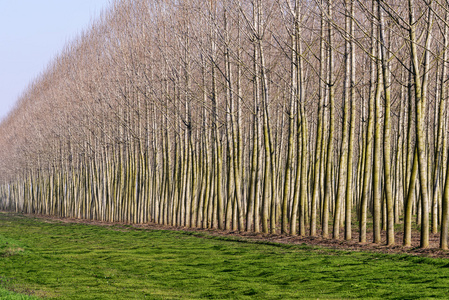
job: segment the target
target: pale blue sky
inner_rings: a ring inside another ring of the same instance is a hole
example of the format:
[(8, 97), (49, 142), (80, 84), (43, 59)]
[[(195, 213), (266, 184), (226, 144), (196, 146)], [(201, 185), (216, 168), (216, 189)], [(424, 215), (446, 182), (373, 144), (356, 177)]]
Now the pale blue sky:
[(0, 120), (4, 118), (14, 106), (18, 98), (31, 81), (42, 72), (54, 56), (63, 48), (67, 41), (72, 40), (82, 30), (86, 28), (90, 21), (96, 18), (102, 10), (109, 6), (112, 0), (0, 0)]

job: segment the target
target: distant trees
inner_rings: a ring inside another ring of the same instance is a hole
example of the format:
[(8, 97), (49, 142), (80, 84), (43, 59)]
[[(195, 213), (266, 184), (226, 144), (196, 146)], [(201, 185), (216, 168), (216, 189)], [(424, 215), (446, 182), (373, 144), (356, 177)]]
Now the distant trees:
[(372, 220), (373, 243), (381, 243), (381, 231), (386, 230), (387, 245), (395, 244), (395, 225), (404, 222), (404, 245), (410, 246), (412, 222), (421, 228), (421, 248), (429, 247), (429, 233), (441, 230), (440, 248), (447, 249), (449, 185), (447, 112), (448, 4), (438, 1), (408, 0), (407, 5), (397, 0), (326, 0), (304, 1), (295, 0), (157, 1), (117, 1), (60, 53), (40, 76), (25, 90), (16, 107), (0, 125), (0, 209), (59, 216), (134, 223), (154, 222), (179, 226), (328, 237), (331, 225), (333, 238), (352, 239), (353, 226), (359, 222), (359, 242), (367, 242), (368, 220)]

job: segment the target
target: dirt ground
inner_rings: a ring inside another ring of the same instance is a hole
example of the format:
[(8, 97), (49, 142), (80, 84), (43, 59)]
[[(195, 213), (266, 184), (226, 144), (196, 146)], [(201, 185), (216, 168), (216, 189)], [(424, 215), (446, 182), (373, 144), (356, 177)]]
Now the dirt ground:
[[(359, 236), (357, 231), (353, 230), (352, 235), (352, 240), (347, 241), (342, 238), (338, 240), (322, 238), (318, 235), (317, 237), (305, 236), (290, 236), (278, 234), (268, 234), (249, 232), (225, 231), (214, 229), (202, 229), (196, 228), (178, 227), (149, 223), (145, 224), (130, 225), (133, 227), (141, 229), (156, 230), (168, 230), (194, 232), (216, 236), (233, 237), (240, 239), (252, 241), (264, 241), (289, 244), (303, 244), (334, 249), (353, 251), (361, 251), (383, 253), (405, 254), (438, 258), (449, 258), (449, 251), (439, 249), (439, 233), (435, 234), (430, 234), (430, 247), (425, 249), (419, 248), (420, 240), (419, 232), (415, 231), (412, 232), (412, 247), (402, 247), (403, 232), (396, 232), (395, 239), (396, 246), (386, 246), (386, 239), (385, 232), (382, 232), (382, 244), (375, 244), (371, 242), (365, 243), (358, 243)], [(102, 226), (126, 225), (122, 223), (103, 222), (99, 221), (56, 217), (40, 215), (28, 215), (31, 217), (36, 217), (50, 221), (55, 220), (63, 222), (79, 223), (83, 223)], [(372, 232), (367, 232), (367, 241), (373, 241)], [(343, 230), (340, 236), (344, 237)]]

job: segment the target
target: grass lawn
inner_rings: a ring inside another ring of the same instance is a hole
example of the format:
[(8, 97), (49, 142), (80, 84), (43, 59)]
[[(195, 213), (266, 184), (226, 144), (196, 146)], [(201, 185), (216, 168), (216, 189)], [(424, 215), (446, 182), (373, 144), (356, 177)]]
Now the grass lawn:
[(0, 299), (5, 300), (31, 300), (40, 299), (35, 297), (24, 295), (23, 295), (12, 292), (9, 291), (0, 287)]
[[(407, 299), (430, 298), (447, 298), (449, 294), (449, 260), (406, 256), (329, 250), (305, 246), (279, 245), (232, 241), (213, 237), (197, 237), (190, 233), (159, 230), (149, 231), (123, 226), (100, 226), (46, 221), (23, 216), (0, 213), (0, 288), (51, 299), (173, 299), (186, 298), (227, 299), (352, 298), (388, 298)], [(4, 291), (0, 290), (0, 298), (3, 299)], [(17, 297), (4, 299), (30, 299)]]

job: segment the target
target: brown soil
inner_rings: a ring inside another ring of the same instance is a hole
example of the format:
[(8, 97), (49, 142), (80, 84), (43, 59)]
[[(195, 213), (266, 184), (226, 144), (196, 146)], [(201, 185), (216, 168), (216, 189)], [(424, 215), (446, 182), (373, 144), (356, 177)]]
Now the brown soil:
[[(420, 241), (420, 234), (416, 230), (412, 234), (412, 247), (407, 247), (402, 246), (403, 232), (396, 232), (395, 239), (396, 245), (392, 246), (387, 246), (385, 232), (382, 233), (382, 244), (366, 243), (358, 243), (359, 236), (357, 231), (352, 231), (352, 240), (348, 241), (342, 239), (338, 240), (319, 237), (306, 236), (302, 237), (277, 234), (268, 234), (249, 232), (225, 231), (214, 229), (205, 229), (181, 227), (154, 224), (154, 223), (132, 225), (121, 223), (115, 223), (81, 219), (63, 218), (40, 215), (30, 215), (28, 216), (36, 217), (47, 220), (48, 222), (57, 221), (71, 223), (82, 223), (103, 226), (124, 225), (128, 225), (136, 228), (150, 230), (167, 230), (193, 232), (214, 236), (232, 237), (240, 240), (269, 242), (289, 244), (303, 244), (320, 247), (352, 251), (359, 251), (383, 253), (405, 254), (414, 255), (437, 258), (449, 258), (449, 251), (439, 249), (439, 234), (430, 234), (430, 244), (429, 248), (423, 249), (419, 247)], [(373, 241), (372, 232), (367, 232), (367, 241)], [(344, 236), (342, 230), (341, 237)]]

